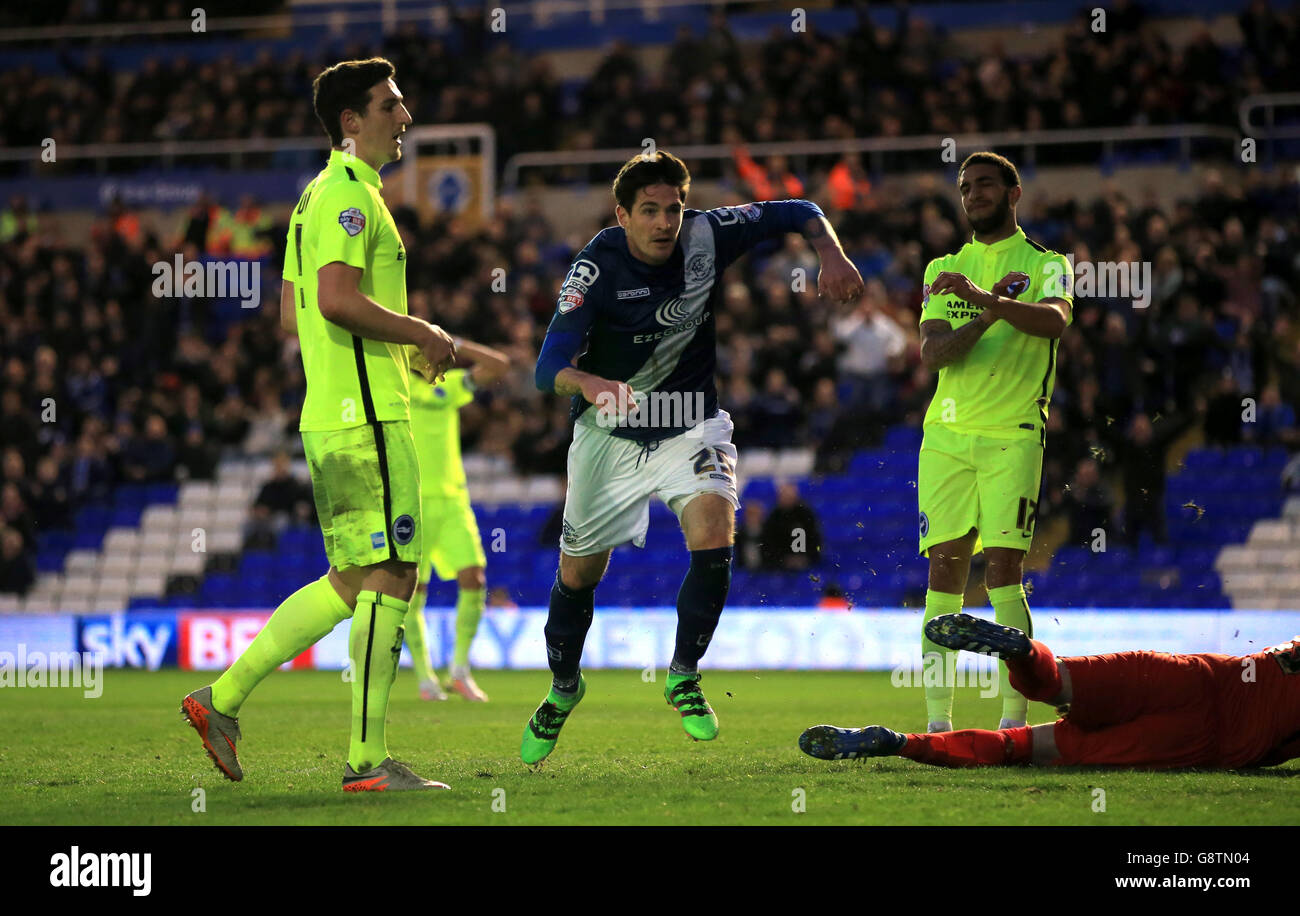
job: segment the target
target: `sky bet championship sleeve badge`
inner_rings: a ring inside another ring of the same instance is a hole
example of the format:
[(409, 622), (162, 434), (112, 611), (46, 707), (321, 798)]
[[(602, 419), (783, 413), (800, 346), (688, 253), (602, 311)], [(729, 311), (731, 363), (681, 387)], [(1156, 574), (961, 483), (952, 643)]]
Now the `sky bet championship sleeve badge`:
[(365, 228), (365, 217), (361, 210), (354, 207), (343, 210), (340, 214), (338, 220), (340, 224), (350, 237), (354, 237)]
[(581, 306), (584, 301), (584, 294), (572, 286), (566, 286), (561, 291), (558, 307), (560, 314), (565, 314)]

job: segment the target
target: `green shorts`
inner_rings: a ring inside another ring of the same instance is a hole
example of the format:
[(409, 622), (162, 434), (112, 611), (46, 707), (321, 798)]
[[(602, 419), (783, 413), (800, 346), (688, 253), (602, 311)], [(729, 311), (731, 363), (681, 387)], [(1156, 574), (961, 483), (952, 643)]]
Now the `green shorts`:
[(476, 518), (471, 507), (469, 497), (437, 497), (425, 499), (422, 504), (423, 518), (426, 530), (423, 555), (420, 566), (420, 581), (426, 581), (430, 566), (442, 581), (453, 580), (462, 569), (486, 566), (486, 559)]
[(978, 533), (974, 554), (989, 546), (1026, 550), (1031, 546), (1040, 490), (1043, 448), (1040, 439), (1000, 439), (954, 432), (942, 426), (925, 426), (918, 467), (919, 549), (924, 556), (931, 546), (965, 536), (973, 527)]
[(338, 569), (370, 565), (393, 559), (417, 564), (421, 556), (422, 534), (419, 469), (409, 421), (391, 421), (328, 431), (302, 431), (302, 437), (313, 486), (314, 498), (329, 562)]

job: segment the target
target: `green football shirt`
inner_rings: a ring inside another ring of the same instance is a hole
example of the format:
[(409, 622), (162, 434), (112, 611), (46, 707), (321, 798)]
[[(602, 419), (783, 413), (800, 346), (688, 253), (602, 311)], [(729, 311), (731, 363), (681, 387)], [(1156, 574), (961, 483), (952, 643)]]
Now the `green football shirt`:
[(456, 497), (465, 493), (467, 486), (460, 445), (459, 409), (474, 400), (474, 386), (469, 370), (454, 369), (447, 372), (444, 381), (435, 385), (422, 384), (419, 378), (412, 387), (411, 421), (420, 468), (421, 494), (423, 499)]
[(283, 277), (295, 283), (297, 327), (307, 386), (299, 430), (322, 431), (345, 428), (372, 421), (409, 420), (409, 364), (404, 345), (358, 337), (324, 318), (319, 311), (317, 270), (336, 261), (361, 269), (360, 292), (399, 315), (408, 313), (405, 278), (405, 252), (399, 233), (381, 194), (379, 173), (356, 157), (334, 149), (325, 168), (306, 186), (291, 216)]
[[(997, 438), (1042, 438), (1054, 383), (1058, 340), (1028, 335), (1002, 319), (991, 326), (963, 359), (939, 369), (937, 388), (924, 418), (924, 425), (938, 424), (958, 432)], [(1030, 276), (1030, 288), (1014, 297), (1023, 302), (1034, 302), (1051, 297), (1073, 301), (1073, 276), (1066, 258), (1028, 239), (1019, 227), (1014, 235), (990, 245), (972, 240), (955, 253), (932, 260), (925, 270), (921, 321), (941, 319), (955, 329), (977, 317), (983, 310), (952, 295), (930, 295), (930, 286), (941, 271), (960, 272), (982, 289), (989, 290), (1006, 274), (1017, 270)]]

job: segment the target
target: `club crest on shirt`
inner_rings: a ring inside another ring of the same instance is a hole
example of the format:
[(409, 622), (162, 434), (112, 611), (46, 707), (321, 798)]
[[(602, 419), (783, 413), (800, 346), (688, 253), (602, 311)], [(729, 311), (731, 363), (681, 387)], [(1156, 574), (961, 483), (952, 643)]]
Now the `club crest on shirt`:
[(410, 543), (413, 538), (415, 531), (415, 525), (413, 517), (408, 514), (404, 514), (393, 521), (393, 534), (395, 542), (399, 545), (404, 545)]
[(1013, 281), (1008, 287), (1008, 295), (1013, 298), (1018, 296), (1029, 288), (1031, 280), (1027, 279)]
[(714, 262), (712, 255), (701, 252), (691, 257), (685, 268), (685, 275), (688, 282), (700, 283), (710, 278), (713, 272)]
[(919, 531), (920, 537), (924, 538), (928, 534), (929, 526), (929, 521), (925, 512), (921, 512), (919, 516)]
[(344, 210), (339, 214), (338, 221), (344, 230), (350, 237), (354, 237), (364, 229), (365, 225), (365, 216), (360, 209), (353, 207)]

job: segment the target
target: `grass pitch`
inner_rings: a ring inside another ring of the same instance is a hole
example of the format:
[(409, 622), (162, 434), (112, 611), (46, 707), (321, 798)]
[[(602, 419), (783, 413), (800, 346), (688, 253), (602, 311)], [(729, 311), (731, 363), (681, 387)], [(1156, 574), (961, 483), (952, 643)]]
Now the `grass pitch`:
[[(346, 795), (339, 789), (349, 730), (349, 688), (335, 672), (276, 672), (261, 685), (242, 710), (240, 755), (246, 778), (238, 785), (221, 778), (177, 710), (184, 694), (206, 682), (204, 673), (106, 671), (102, 698), (89, 700), (77, 689), (0, 689), (0, 823), (69, 825), (294, 824), (331, 825), (540, 825), (563, 824), (892, 825), (1251, 825), (1300, 823), (1295, 765), (1248, 773), (1107, 771), (1090, 768), (942, 770), (899, 759), (827, 763), (800, 754), (795, 739), (808, 724), (880, 724), (911, 731), (924, 728), (922, 691), (892, 687), (887, 673), (706, 671), (703, 686), (720, 719), (721, 733), (712, 743), (694, 743), (662, 698), (664, 672), (647, 684), (639, 671), (590, 671), (586, 699), (570, 719), (552, 756), (535, 772), (517, 759), (521, 729), (548, 687), (548, 672), (482, 672), (477, 678), (493, 700), (485, 705), (421, 702), (410, 670), (400, 671), (389, 712), (389, 750), (421, 774), (451, 784), (453, 792)], [(955, 713), (958, 727), (995, 727), (1001, 704), (959, 689)], [(1051, 709), (1034, 704), (1030, 721), (1051, 721)]]

